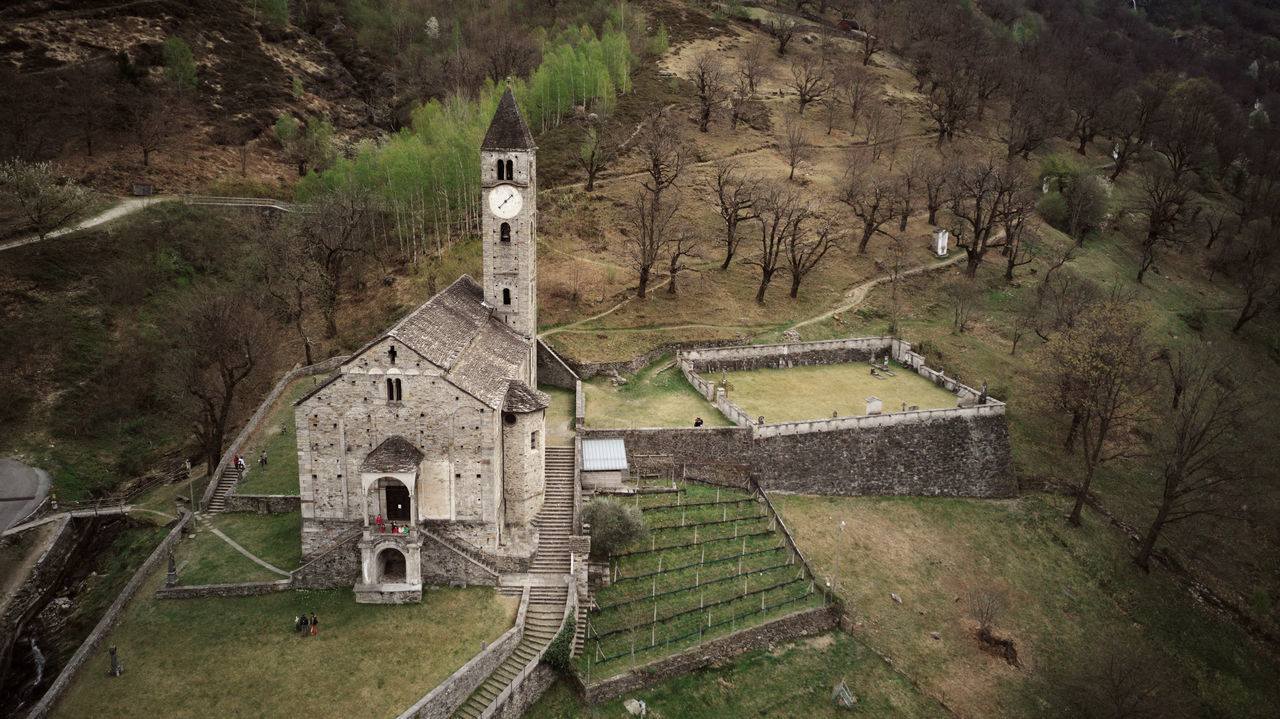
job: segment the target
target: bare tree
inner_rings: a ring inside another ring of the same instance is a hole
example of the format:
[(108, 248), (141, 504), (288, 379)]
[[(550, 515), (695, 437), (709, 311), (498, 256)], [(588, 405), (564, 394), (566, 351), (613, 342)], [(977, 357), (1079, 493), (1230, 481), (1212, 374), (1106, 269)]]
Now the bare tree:
[(725, 74), (716, 56), (710, 51), (701, 51), (693, 59), (693, 65), (690, 71), (699, 105), (699, 131), (707, 133), (712, 114), (728, 96)]
[(1003, 226), (1004, 238), (1001, 250), (1006, 259), (1005, 282), (1013, 282), (1015, 268), (1031, 263), (1034, 258), (1030, 250), (1035, 234), (1029, 226), (1033, 214), (1028, 212), (1007, 215)]
[(1017, 166), (1008, 161), (990, 158), (986, 160), (959, 165), (951, 175), (949, 210), (960, 221), (954, 229), (957, 247), (964, 249), (967, 257), (966, 274), (973, 277), (989, 249), (1004, 247), (1005, 241), (1000, 231), (1013, 217), (1028, 212), (1031, 206), (1029, 198), (1026, 194), (1026, 179)]
[(765, 29), (777, 43), (777, 55), (784, 55), (788, 44), (793, 38), (798, 26), (796, 20), (789, 16), (785, 17), (775, 14), (765, 23)]
[(366, 190), (349, 185), (315, 197), (308, 203), (309, 211), (301, 216), (295, 230), (305, 252), (320, 267), (319, 283), (315, 292), (326, 327), (326, 336), (337, 336), (337, 310), (344, 279), (350, 264), (356, 259), (371, 253), (375, 215), (375, 198)]
[(173, 382), (191, 402), (191, 420), (209, 471), (218, 464), (224, 445), (227, 428), (241, 391), (267, 378), (276, 345), (268, 321), (251, 301), (248, 295), (233, 288), (208, 286), (195, 290), (174, 315), (169, 331), (175, 342), (170, 368)]
[(1090, 172), (1078, 172), (1073, 175), (1061, 194), (1067, 209), (1067, 223), (1068, 235), (1075, 240), (1077, 247), (1083, 247), (1085, 237), (1100, 226), (1106, 213), (1107, 189), (1099, 178)]
[(1039, 57), (1023, 56), (1010, 63), (1004, 91), (1007, 110), (1004, 123), (1000, 126), (1001, 136), (1010, 157), (1019, 156), (1025, 159), (1033, 152), (1041, 148), (1048, 139), (1061, 133), (1061, 119), (1066, 113), (1060, 88), (1051, 74), (1046, 82), (1045, 64)]
[(929, 225), (936, 225), (937, 221), (936, 217), (938, 210), (943, 207), (950, 181), (950, 174), (952, 167), (950, 163), (944, 164), (936, 153), (922, 154), (918, 164), (919, 178), (919, 184), (924, 193), (925, 206), (928, 211), (927, 221)]
[(1101, 647), (1097, 655), (1082, 661), (1074, 660), (1064, 672), (1053, 680), (1054, 691), (1060, 694), (1066, 715), (1102, 719), (1159, 719), (1195, 715), (1195, 702), (1181, 688), (1181, 673), (1169, 658), (1137, 641), (1126, 639), (1112, 639)]
[(729, 90), (728, 97), (730, 112), (730, 124), (731, 130), (736, 130), (739, 123), (744, 117), (747, 111), (748, 105), (752, 98), (753, 92), (750, 88), (749, 80), (740, 74), (736, 74)]
[(1280, 299), (1280, 240), (1276, 237), (1275, 226), (1270, 220), (1255, 220), (1245, 227), (1238, 242), (1231, 244), (1224, 253), (1226, 273), (1236, 281), (1243, 294), (1243, 302), (1232, 332), (1237, 333), (1250, 321), (1254, 319)]
[(799, 114), (803, 115), (804, 111), (808, 104), (821, 99), (831, 87), (831, 83), (825, 62), (822, 58), (811, 54), (805, 54), (791, 62), (790, 71), (792, 79), (790, 86), (797, 92), (799, 103)]
[(850, 134), (856, 133), (858, 125), (877, 89), (877, 85), (874, 75), (863, 67), (858, 65), (850, 65), (835, 73), (832, 89), (829, 96), (847, 109), (851, 121)]
[(812, 146), (798, 116), (788, 116), (784, 124), (784, 129), (782, 149), (790, 170), (788, 180), (794, 180), (794, 174), (798, 166), (808, 159)]
[(634, 230), (626, 239), (624, 244), (628, 258), (638, 273), (638, 298), (645, 299), (652, 270), (672, 238), (669, 232), (671, 222), (679, 205), (679, 196), (673, 189), (691, 158), (691, 149), (670, 113), (664, 110), (652, 114), (637, 136), (636, 147), (644, 164), (641, 180), (631, 205), (629, 220)]
[(1098, 468), (1106, 462), (1133, 454), (1133, 448), (1126, 442), (1130, 430), (1146, 417), (1146, 403), (1153, 386), (1149, 363), (1152, 354), (1146, 339), (1147, 324), (1143, 312), (1130, 297), (1114, 290), (1107, 298), (1090, 306), (1076, 320), (1073, 326), (1054, 335), (1046, 346), (1046, 363), (1055, 391), (1055, 404), (1070, 415), (1071, 422), (1066, 443), (1069, 449), (1077, 437), (1082, 445), (1078, 453), (1082, 474), (1069, 522), (1079, 527), (1082, 509)]
[(1227, 361), (1211, 354), (1206, 347), (1180, 348), (1169, 359), (1174, 393), (1172, 408), (1161, 424), (1164, 431), (1158, 433), (1159, 454), (1165, 461), (1162, 473), (1162, 489), (1155, 516), (1145, 533), (1134, 562), (1145, 571), (1159, 536), (1167, 525), (1199, 515), (1222, 510), (1221, 499), (1225, 492), (1248, 476), (1243, 462), (1239, 461), (1246, 427), (1245, 406), (1239, 386), (1230, 376)]
[(668, 271), (669, 281), (667, 289), (668, 294), (677, 294), (677, 274), (690, 268), (685, 259), (694, 258), (700, 258), (700, 244), (695, 234), (682, 230), (674, 234), (668, 245)]
[(322, 268), (315, 254), (309, 252), (301, 234), (288, 222), (272, 227), (260, 221), (247, 221), (246, 234), (259, 238), (265, 249), (263, 272), (265, 290), (273, 301), (276, 316), (284, 323), (292, 326), (303, 344), (305, 365), (313, 365), (313, 343), (306, 327), (307, 316), (326, 285)]
[(841, 189), (837, 199), (848, 206), (862, 223), (862, 231), (858, 245), (858, 253), (864, 253), (871, 238), (877, 233), (886, 234), (881, 228), (896, 216), (895, 183), (864, 167), (859, 167), (856, 161), (850, 165), (842, 180)]
[(757, 267), (760, 271), (760, 282), (756, 297), (757, 303), (764, 305), (766, 291), (774, 275), (783, 266), (784, 258), (783, 252), (790, 237), (809, 216), (809, 211), (794, 188), (777, 182), (763, 182), (758, 187), (758, 193), (754, 203), (760, 234), (760, 252), (743, 260), (744, 264)]
[(952, 308), (953, 320), (953, 333), (962, 334), (966, 331), (976, 305), (981, 295), (980, 289), (975, 279), (965, 275), (960, 275), (947, 283), (944, 288), (944, 293)]
[(865, 66), (869, 64), (873, 55), (881, 48), (881, 36), (887, 28), (889, 0), (863, 0), (860, 15), (863, 37), (863, 43), (862, 64)]
[(801, 281), (819, 265), (830, 250), (837, 245), (842, 236), (829, 218), (820, 222), (815, 228), (805, 231), (802, 223), (796, 222), (786, 240), (786, 260), (787, 268), (792, 280), (789, 296), (793, 299), (797, 298)]
[(579, 145), (578, 164), (586, 173), (587, 178), (584, 189), (587, 193), (593, 191), (595, 182), (600, 172), (606, 169), (613, 159), (617, 151), (617, 144), (613, 137), (602, 127), (602, 123), (591, 123), (584, 126), (581, 144)]
[(710, 204), (714, 205), (724, 224), (725, 232), (720, 242), (725, 247), (725, 256), (720, 269), (727, 269), (736, 251), (739, 240), (737, 231), (740, 222), (755, 218), (753, 205), (757, 191), (757, 180), (745, 174), (737, 163), (730, 158), (715, 162), (713, 172), (705, 182), (706, 196)]
[(1186, 243), (1190, 238), (1187, 232), (1195, 212), (1190, 189), (1181, 177), (1174, 172), (1157, 168), (1142, 177), (1138, 196), (1135, 202), (1134, 213), (1143, 223), (1138, 227), (1141, 256), (1136, 279), (1141, 285), (1145, 274), (1155, 263), (1159, 256), (1159, 250), (1164, 247), (1173, 247)]
[(173, 102), (176, 98), (166, 98), (155, 92), (138, 91), (130, 100), (127, 109), (127, 115), (130, 133), (136, 146), (142, 154), (144, 166), (148, 166), (151, 154), (163, 148), (173, 131)]
[(736, 75), (744, 81), (749, 95), (757, 92), (758, 84), (767, 71), (767, 63), (764, 54), (764, 49), (760, 42), (751, 42), (745, 47), (736, 64)]
[(88, 208), (93, 200), (93, 194), (81, 186), (64, 177), (62, 168), (55, 163), (45, 162), (27, 162), (16, 157), (8, 161), (0, 162), (0, 198), (5, 198), (21, 215), (42, 240), (50, 231), (63, 225)]

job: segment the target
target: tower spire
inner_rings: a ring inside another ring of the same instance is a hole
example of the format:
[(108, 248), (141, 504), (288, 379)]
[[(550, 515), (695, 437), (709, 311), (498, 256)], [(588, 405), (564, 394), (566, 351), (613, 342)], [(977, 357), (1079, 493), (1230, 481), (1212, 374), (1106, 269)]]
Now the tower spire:
[(511, 88), (508, 84), (496, 110), (492, 121), (481, 145), (481, 150), (492, 150), (525, 151), (537, 149), (530, 131), (522, 115)]

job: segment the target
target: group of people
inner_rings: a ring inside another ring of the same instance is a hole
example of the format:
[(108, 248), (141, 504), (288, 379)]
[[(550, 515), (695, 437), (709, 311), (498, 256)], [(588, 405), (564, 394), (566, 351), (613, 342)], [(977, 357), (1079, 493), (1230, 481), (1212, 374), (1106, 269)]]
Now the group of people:
[(408, 528), (401, 526), (395, 522), (391, 522), (388, 530), (388, 525), (384, 521), (381, 515), (378, 515), (375, 520), (375, 524), (379, 533), (389, 532), (395, 534), (408, 533)]
[(295, 616), (295, 631), (299, 632), (302, 636), (315, 635), (318, 633), (318, 621), (313, 611), (308, 618), (306, 613)]
[[(246, 463), (243, 457), (239, 455), (236, 455), (233, 460), (235, 468), (242, 474), (246, 471)], [(259, 457), (258, 462), (261, 468), (264, 469), (268, 466), (268, 459), (267, 452), (264, 450)], [(190, 471), (188, 466), (188, 473)]]

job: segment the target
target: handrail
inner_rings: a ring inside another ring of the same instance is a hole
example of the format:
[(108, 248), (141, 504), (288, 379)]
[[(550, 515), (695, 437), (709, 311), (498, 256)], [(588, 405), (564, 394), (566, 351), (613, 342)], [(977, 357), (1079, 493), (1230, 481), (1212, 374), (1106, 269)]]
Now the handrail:
[(473, 557), (465, 550), (454, 545), (441, 536), (424, 527), (420, 527), (422, 534), (434, 540), (442, 546), (460, 556), (495, 577), (500, 578), (501, 573)]

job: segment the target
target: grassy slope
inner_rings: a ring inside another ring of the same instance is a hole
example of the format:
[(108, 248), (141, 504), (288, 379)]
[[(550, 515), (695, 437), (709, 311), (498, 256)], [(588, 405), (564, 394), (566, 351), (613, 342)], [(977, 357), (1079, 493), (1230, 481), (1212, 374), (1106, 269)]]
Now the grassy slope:
[[(155, 600), (153, 592), (163, 581), (163, 573), (157, 573), (128, 608), (121, 622), (93, 656), (57, 708), (57, 716), (259, 717), (264, 716), (387, 716), (402, 711), (472, 657), (483, 642), (490, 642), (511, 626), (518, 602), (496, 596), (490, 588), (443, 589), (426, 592), (422, 604), (397, 606), (357, 605), (349, 590), (304, 591), (231, 599)], [(319, 635), (303, 639), (292, 630), (294, 616), (301, 612), (315, 612), (319, 620)], [(108, 678), (102, 670), (108, 645), (117, 645), (127, 672), (121, 678)]]
[[(313, 387), (320, 378), (305, 377), (297, 380), (284, 390), (270, 412), (247, 443), (243, 454), (249, 471), (245, 480), (235, 491), (245, 494), (279, 494), (296, 495), (298, 491), (297, 445), (294, 436), (294, 402)], [(259, 458), (265, 450), (269, 462), (264, 470), (259, 463)]]
[[(863, 716), (918, 718), (948, 716), (935, 702), (919, 693), (858, 638), (838, 633), (830, 633), (816, 637), (782, 643), (772, 648), (748, 653), (730, 662), (724, 662), (631, 695), (646, 702), (650, 716), (707, 719), (726, 717), (775, 717), (781, 719)], [(525, 716), (529, 719), (567, 719), (579, 717), (626, 717), (621, 699), (594, 707), (584, 707), (564, 682), (555, 685)], [(832, 705), (831, 692), (842, 679), (858, 702), (852, 712)]]
[(546, 410), (546, 421), (547, 443), (551, 445), (573, 445), (574, 431), (573, 424), (576, 411), (575, 391), (540, 384), (539, 390), (549, 395), (552, 399), (551, 406)]
[[(1062, 524), (1065, 500), (1035, 495), (1005, 502), (908, 498), (877, 499), (783, 496), (776, 501), (817, 571), (829, 577), (833, 574), (839, 522), (847, 521), (841, 548), (839, 592), (848, 601), (865, 642), (890, 656), (927, 691), (967, 716), (1051, 716), (1063, 709), (1052, 693), (1076, 667), (1096, 666), (1109, 642), (1141, 645), (1166, 658), (1161, 669), (1188, 693), (1201, 698), (1205, 716), (1274, 716), (1280, 709), (1280, 671), (1263, 652), (1216, 617), (1200, 609), (1161, 573), (1142, 575), (1128, 564), (1123, 541), (1089, 514), (1085, 527), (1076, 531)], [(962, 597), (976, 587), (992, 588), (1003, 597), (1004, 609), (996, 621), (996, 634), (1015, 639), (1021, 666), (1016, 668), (979, 650), (975, 624)], [(891, 592), (903, 598), (902, 605), (891, 600)]]

